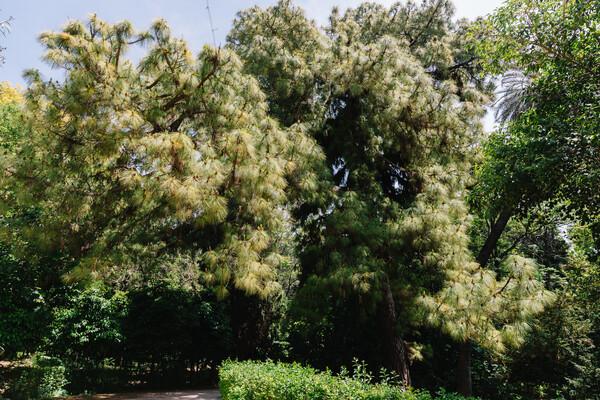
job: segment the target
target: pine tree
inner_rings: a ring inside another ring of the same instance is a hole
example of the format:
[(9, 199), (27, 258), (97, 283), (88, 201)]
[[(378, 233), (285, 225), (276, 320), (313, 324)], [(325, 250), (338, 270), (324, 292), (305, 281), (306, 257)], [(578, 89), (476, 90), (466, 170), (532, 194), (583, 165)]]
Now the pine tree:
[[(66, 70), (65, 81), (44, 80), (36, 70), (26, 72), (30, 87), (26, 94), (27, 102), (23, 122), (28, 132), (14, 151), (2, 160), (3, 203), (14, 213), (34, 211), (35, 220), (17, 232), (39, 253), (53, 249), (62, 252), (68, 278), (107, 278), (167, 254), (187, 251), (197, 255), (206, 281), (217, 286), (222, 297), (234, 287), (248, 294), (265, 297), (279, 290), (275, 277), (280, 258), (275, 250), (273, 233), (281, 229), (287, 218), (284, 212), (291, 178), (303, 178), (294, 185), (311, 186), (313, 177), (302, 172), (305, 160), (319, 156), (311, 142), (300, 129), (281, 129), (276, 121), (267, 116), (267, 106), (256, 79), (243, 74), (240, 59), (233, 52), (205, 47), (197, 57), (193, 56), (183, 40), (172, 37), (165, 21), (157, 20), (148, 31), (136, 33), (128, 21), (108, 25), (93, 15), (87, 23), (72, 21), (59, 32), (44, 32), (39, 39), (46, 49), (44, 57), (52, 66)], [(127, 49), (135, 44), (148, 46), (148, 52), (137, 65), (125, 57)]]
[(472, 269), (472, 258), (467, 249), (468, 216), (464, 201), (472, 160), (472, 148), (480, 139), (486, 87), (477, 79), (475, 59), (465, 46), (467, 22), (451, 22), (452, 8), (447, 2), (429, 1), (419, 7), (411, 3), (386, 8), (372, 4), (365, 4), (344, 14), (334, 11), (323, 33), (288, 1), (281, 1), (277, 6), (264, 10), (256, 7), (239, 14), (229, 38), (230, 47), (242, 57), (247, 71), (257, 76), (266, 94), (270, 110), (286, 125), (304, 125), (324, 150), (327, 160), (314, 168), (323, 175), (319, 196), (305, 195), (295, 213), (302, 227), (300, 255), (305, 293), (312, 287), (326, 287), (342, 296), (354, 292), (378, 319), (386, 364), (410, 384), (407, 356), (401, 333), (407, 331), (420, 306), (417, 300), (423, 292), (431, 294), (442, 289), (447, 278)]

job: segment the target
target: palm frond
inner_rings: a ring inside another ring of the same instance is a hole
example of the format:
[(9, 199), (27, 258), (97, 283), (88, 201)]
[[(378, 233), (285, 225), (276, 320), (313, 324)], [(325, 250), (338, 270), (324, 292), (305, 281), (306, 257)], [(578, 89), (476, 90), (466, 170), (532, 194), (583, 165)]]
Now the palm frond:
[(497, 122), (502, 123), (513, 121), (533, 106), (532, 100), (528, 95), (529, 88), (533, 80), (532, 78), (526, 75), (522, 71), (516, 70), (510, 70), (502, 77), (501, 84), (502, 89), (498, 92), (500, 96), (494, 105), (496, 110), (494, 115)]

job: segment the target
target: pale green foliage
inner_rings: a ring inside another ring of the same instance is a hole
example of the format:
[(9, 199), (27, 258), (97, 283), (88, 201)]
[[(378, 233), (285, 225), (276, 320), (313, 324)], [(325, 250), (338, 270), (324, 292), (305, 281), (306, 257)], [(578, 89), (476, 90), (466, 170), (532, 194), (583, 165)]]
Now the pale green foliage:
[[(349, 288), (380, 300), (382, 283), (388, 278), (403, 320), (418, 315), (416, 323), (428, 322), (441, 327), (458, 341), (473, 340), (499, 351), (507, 343), (520, 342), (529, 316), (551, 300), (551, 294), (542, 290), (531, 261), (515, 257), (507, 265), (506, 279), (498, 279), (492, 271), (480, 270), (467, 247), (470, 218), (464, 199), (478, 153), (474, 150), (483, 137), (481, 122), (489, 92), (477, 72), (479, 67), (466, 39), (469, 24), (465, 21), (452, 22), (453, 7), (447, 2), (432, 0), (418, 5), (411, 2), (385, 7), (367, 2), (342, 14), (334, 10), (324, 34), (288, 0), (266, 10), (255, 7), (239, 14), (229, 38), (230, 45), (245, 62), (244, 68), (257, 77), (266, 94), (270, 109), (285, 125), (304, 124), (324, 148), (328, 164), (320, 167), (326, 170), (334, 167), (317, 199), (309, 197), (316, 205), (304, 219), (304, 237), (301, 245), (304, 273), (309, 284), (320, 282), (337, 289), (343, 297)], [(397, 187), (382, 179), (382, 171), (397, 179)], [(429, 314), (425, 317), (415, 311), (424, 305)]]
[[(36, 71), (27, 72), (31, 87), (27, 93), (26, 125), (30, 132), (7, 165), (3, 184), (17, 188), (16, 196), (4, 199), (20, 207), (35, 207), (39, 212), (36, 222), (21, 232), (43, 248), (62, 249), (77, 265), (70, 277), (105, 276), (113, 266), (125, 266), (172, 251), (184, 239), (172, 236), (183, 227), (208, 232), (213, 246), (193, 249), (202, 255), (207, 280), (220, 287), (222, 296), (230, 284), (249, 293), (265, 296), (277, 290), (274, 273), (280, 259), (272, 253), (273, 232), (279, 229), (286, 220), (281, 208), (285, 203), (289, 176), (298, 172), (299, 155), (319, 154), (300, 129), (283, 130), (266, 114), (267, 106), (256, 80), (242, 73), (242, 64), (233, 52), (205, 47), (196, 59), (182, 40), (172, 37), (164, 21), (157, 20), (148, 32), (136, 33), (127, 21), (110, 25), (92, 16), (88, 24), (72, 21), (59, 32), (44, 32), (39, 39), (47, 49), (44, 58), (54, 66), (66, 69), (68, 78), (62, 83), (43, 80)], [(125, 57), (126, 48), (135, 43), (145, 43), (150, 49), (137, 66)]]
[[(350, 276), (340, 275), (343, 261), (333, 263), (340, 279), (354, 284), (364, 292), (371, 286), (364, 280), (385, 265), (378, 261), (368, 268), (368, 257), (388, 258), (374, 252), (373, 246), (382, 247), (391, 241), (398, 246), (420, 254), (418, 263), (444, 271), (451, 263), (458, 269), (463, 261), (449, 260), (459, 253), (455, 247), (466, 249), (466, 210), (462, 201), (472, 159), (470, 147), (480, 139), (482, 133), (480, 121), (487, 96), (473, 85), (466, 87), (465, 81), (450, 75), (440, 80), (425, 69), (443, 68), (455, 62), (460, 52), (455, 46), (463, 32), (437, 20), (445, 13), (452, 14), (452, 9), (430, 1), (436, 18), (431, 27), (443, 40), (433, 40), (429, 31), (413, 43), (399, 34), (408, 26), (422, 26), (418, 20), (426, 15), (411, 3), (405, 6), (396, 5), (390, 9), (371, 4), (365, 4), (342, 15), (334, 11), (325, 35), (289, 1), (281, 1), (278, 5), (265, 10), (255, 7), (240, 13), (229, 38), (230, 46), (245, 60), (245, 69), (258, 77), (273, 113), (287, 124), (303, 124), (317, 137), (332, 137), (332, 141), (347, 142), (340, 146), (364, 146), (357, 156), (342, 148), (325, 150), (330, 152), (328, 162), (336, 163), (340, 158), (350, 165), (347, 190), (334, 193), (330, 191), (333, 184), (320, 194), (324, 201), (339, 204), (339, 223), (331, 221), (331, 225), (344, 225), (347, 232), (358, 218), (357, 231), (366, 229), (361, 209), (381, 210), (377, 242), (355, 251), (364, 265), (360, 269), (348, 264)], [(394, 170), (401, 175), (408, 175), (411, 186), (418, 187), (415, 201), (407, 208), (400, 208), (377, 188), (377, 168)], [(358, 113), (346, 116), (352, 118), (346, 131), (335, 131), (333, 120), (345, 118), (344, 109), (355, 105)]]
[(423, 295), (420, 301), (428, 312), (428, 323), (438, 326), (457, 341), (462, 342), (473, 340), (481, 346), (496, 352), (504, 351), (506, 345), (518, 346), (523, 343), (531, 316), (542, 311), (544, 307), (552, 303), (555, 297), (553, 293), (544, 289), (543, 284), (537, 279), (538, 271), (535, 261), (514, 255), (509, 257), (502, 263), (503, 278), (499, 279), (493, 271), (478, 269), (476, 264), (472, 266), (473, 271), (464, 270), (452, 276), (445, 285), (444, 289), (434, 296)]

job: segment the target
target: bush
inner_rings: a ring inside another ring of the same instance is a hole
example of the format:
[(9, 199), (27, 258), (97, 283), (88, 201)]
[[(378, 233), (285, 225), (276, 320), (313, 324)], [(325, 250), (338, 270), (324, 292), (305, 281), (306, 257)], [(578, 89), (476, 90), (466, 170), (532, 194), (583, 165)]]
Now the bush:
[(7, 395), (14, 400), (26, 400), (43, 399), (51, 397), (62, 396), (68, 395), (64, 387), (68, 384), (66, 377), (66, 369), (61, 360), (55, 357), (37, 356), (33, 358), (32, 366), (22, 368), (18, 377), (14, 383), (8, 388)]
[(123, 338), (120, 326), (125, 307), (126, 300), (123, 294), (111, 292), (103, 289), (98, 285), (82, 290), (74, 288), (68, 292), (68, 297), (65, 305), (54, 309), (54, 320), (51, 326), (52, 334), (48, 336), (45, 350), (52, 355), (57, 356), (64, 360), (70, 368), (89, 368), (101, 365), (105, 359), (118, 356), (121, 352)]
[[(330, 371), (321, 372), (295, 364), (248, 361), (243, 362), (231, 361), (225, 361), (220, 370), (220, 388), (223, 400), (270, 400), (274, 399), (305, 400), (334, 400), (338, 399), (351, 400), (433, 400), (429, 393), (386, 383), (370, 384), (363, 374), (359, 379), (342, 376), (333, 376)], [(443, 391), (437, 399), (450, 400), (461, 400), (461, 396)]]
[(69, 391), (73, 393), (114, 391), (133, 381), (158, 387), (168, 387), (215, 380), (217, 376), (211, 374), (227, 355), (231, 346), (231, 329), (224, 302), (217, 302), (209, 290), (197, 291), (174, 287), (163, 283), (126, 292), (115, 292), (96, 284), (83, 288), (69, 288), (65, 293), (62, 305), (53, 310), (54, 319), (51, 325), (52, 334), (47, 336), (44, 351), (63, 360), (69, 371)]
[(51, 317), (47, 306), (45, 297), (38, 284), (36, 274), (42, 275), (41, 268), (33, 268), (17, 260), (10, 252), (9, 248), (0, 243), (0, 343), (5, 349), (4, 359), (8, 359), (22, 352), (29, 353), (35, 352), (39, 347), (48, 331), (47, 327)]

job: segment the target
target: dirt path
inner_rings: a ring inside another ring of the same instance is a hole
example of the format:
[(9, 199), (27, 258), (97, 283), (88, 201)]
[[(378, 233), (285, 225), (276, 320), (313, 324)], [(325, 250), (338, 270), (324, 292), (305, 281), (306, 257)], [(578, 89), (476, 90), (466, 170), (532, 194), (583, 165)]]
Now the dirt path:
[(220, 394), (218, 389), (207, 389), (205, 390), (190, 390), (180, 391), (158, 392), (121, 393), (119, 394), (105, 394), (89, 396), (72, 396), (63, 399), (66, 400), (216, 400), (220, 399)]

